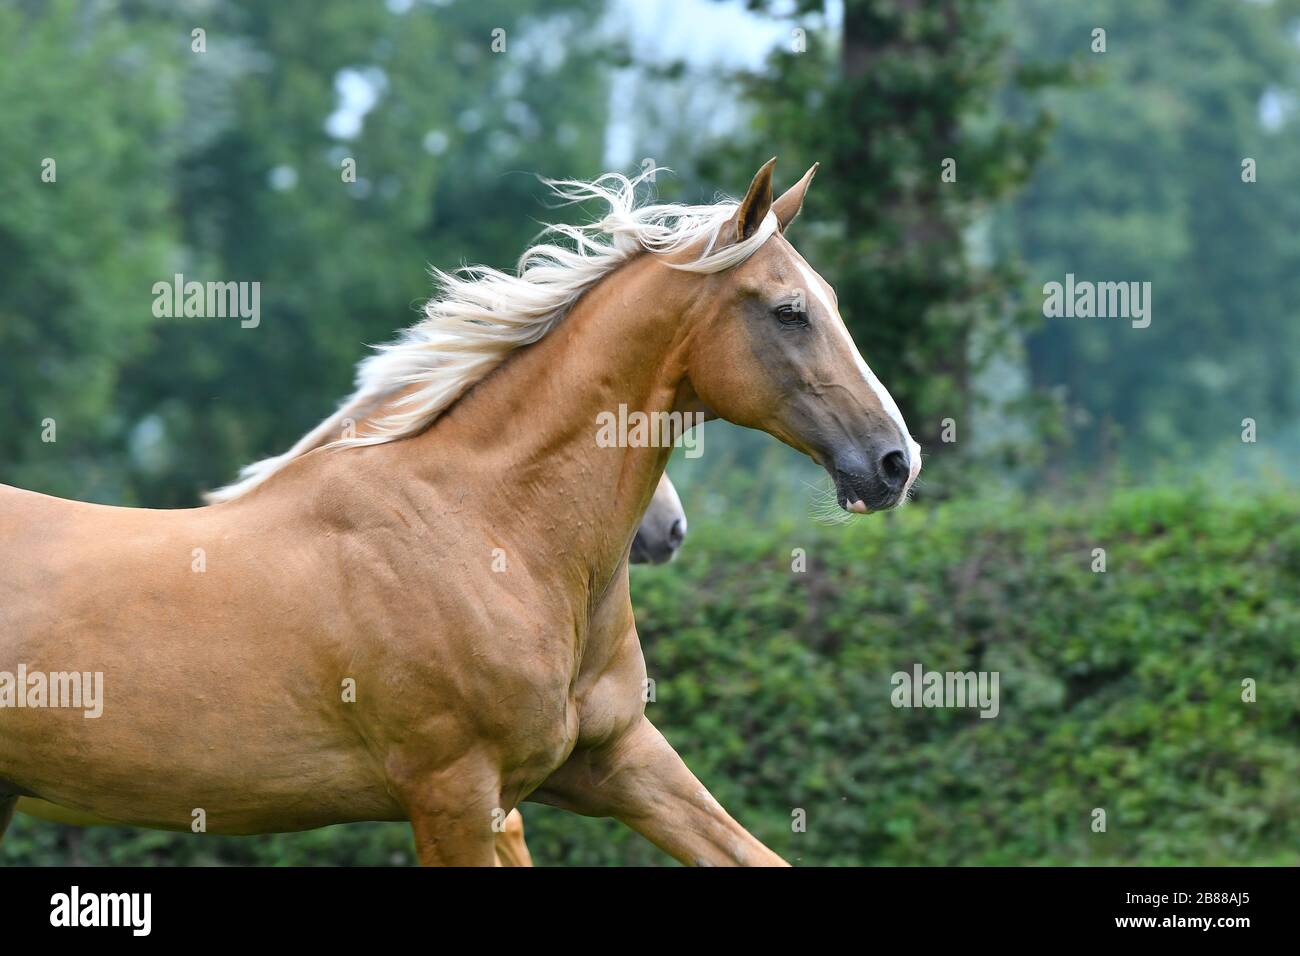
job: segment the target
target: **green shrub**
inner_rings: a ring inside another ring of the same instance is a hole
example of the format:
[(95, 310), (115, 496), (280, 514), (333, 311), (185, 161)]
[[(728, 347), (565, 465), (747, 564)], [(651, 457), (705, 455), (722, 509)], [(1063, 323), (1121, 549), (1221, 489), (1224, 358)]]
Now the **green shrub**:
[[(1106, 503), (1044, 504), (978, 502), (908, 509), (838, 527), (704, 527), (696, 522), (679, 561), (634, 575), (634, 603), (657, 698), (648, 711), (694, 771), (744, 825), (788, 859), (807, 864), (1300, 864), (1300, 689), (1296, 660), (1300, 615), (1300, 499), (1280, 492), (1220, 502), (1194, 490), (1149, 489), (1121, 493)], [(357, 825), (295, 835), (234, 839), (107, 829), (80, 832), (20, 818), (0, 856), (7, 862), (405, 863), (413, 860), (408, 832), (402, 825)], [(538, 864), (662, 864), (669, 858), (618, 825), (527, 804), (528, 838)], [(975, 710), (893, 708), (889, 675), (919, 662), (930, 670), (1000, 672), (1000, 714), (981, 720)], [(1242, 702), (1242, 679), (1257, 681), (1258, 702)], [(1106, 574), (1091, 571), (1095, 547), (1106, 548)], [(1107, 832), (1091, 831), (1093, 808), (1106, 810)], [(791, 572), (793, 548), (806, 552), (807, 572)], [(806, 833), (791, 832), (794, 810), (806, 810)]]

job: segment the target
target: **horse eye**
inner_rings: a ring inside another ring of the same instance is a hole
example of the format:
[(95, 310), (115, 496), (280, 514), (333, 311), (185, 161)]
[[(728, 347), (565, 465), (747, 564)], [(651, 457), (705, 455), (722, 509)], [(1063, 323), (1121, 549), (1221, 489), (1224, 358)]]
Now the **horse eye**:
[(793, 305), (789, 304), (783, 304), (775, 308), (774, 313), (778, 319), (783, 325), (798, 326), (807, 326), (808, 323), (805, 314), (795, 309)]

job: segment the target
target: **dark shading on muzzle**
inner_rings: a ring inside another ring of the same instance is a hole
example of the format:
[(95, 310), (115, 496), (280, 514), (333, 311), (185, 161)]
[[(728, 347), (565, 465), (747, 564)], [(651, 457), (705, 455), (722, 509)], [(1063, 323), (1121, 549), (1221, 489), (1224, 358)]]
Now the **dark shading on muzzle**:
[(902, 444), (886, 443), (866, 450), (846, 449), (834, 455), (833, 475), (840, 504), (846, 507), (858, 501), (863, 502), (869, 511), (885, 510), (899, 504), (906, 489), (911, 469), (911, 461), (908, 450)]
[(684, 540), (685, 534), (685, 523), (680, 519), (675, 519), (668, 528), (648, 529), (644, 524), (638, 529), (631, 547), (630, 562), (634, 564), (661, 564), (672, 560)]

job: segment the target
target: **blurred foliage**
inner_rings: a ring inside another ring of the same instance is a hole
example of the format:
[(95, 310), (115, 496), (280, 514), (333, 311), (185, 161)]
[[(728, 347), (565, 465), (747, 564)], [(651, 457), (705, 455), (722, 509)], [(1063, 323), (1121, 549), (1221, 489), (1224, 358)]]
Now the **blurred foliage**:
[[(1223, 439), (1235, 439), (1245, 416), (1258, 420), (1261, 440), (1276, 444), (1285, 431), (1300, 437), (1293, 423), (1300, 406), (1300, 325), (1295, 320), (1295, 303), (1300, 300), (1300, 199), (1291, 177), (1300, 162), (1300, 118), (1296, 112), (1300, 67), (1300, 2), (1187, 3), (1183, 0), (1099, 0), (1085, 4), (1040, 0), (1012, 0), (1006, 11), (1018, 57), (1068, 62), (1079, 83), (1029, 99), (1011, 90), (1005, 96), (1008, 116), (1033, 116), (1046, 105), (1058, 121), (1052, 144), (1025, 191), (1008, 206), (995, 231), (997, 256), (1015, 253), (1029, 261), (1030, 297), (1041, 305), (1043, 284), (1074, 272), (1078, 280), (1152, 282), (1152, 323), (1138, 330), (1122, 319), (1046, 319), (1027, 341), (1032, 384), (1053, 389), (1071, 409), (1077, 458), (1118, 452), (1131, 463), (1157, 456), (1190, 458)], [(1106, 28), (1106, 52), (1090, 52), (1095, 28)], [(1243, 159), (1257, 162), (1257, 182), (1242, 182)]]
[[(194, 504), (200, 491), (227, 482), (241, 464), (284, 450), (351, 390), (353, 368), (366, 349), (416, 320), (415, 306), (431, 291), (424, 264), (452, 267), (466, 261), (509, 267), (550, 213), (537, 175), (587, 177), (599, 174), (606, 104), (605, 60), (616, 48), (583, 26), (604, 7), (599, 0), (497, 0), (441, 7), (306, 1), (54, 3), (0, 6), (0, 97), (7, 105), (0, 173), (6, 183), (0, 218), (0, 396), (12, 417), (0, 440), (5, 481), (79, 499), (166, 507)], [(261, 282), (261, 325), (243, 330), (235, 319), (155, 319), (152, 287), (177, 273), (189, 280)], [(41, 422), (50, 417), (58, 424), (58, 445), (41, 443)], [(57, 182), (40, 181), (42, 158), (57, 159)], [(205, 29), (206, 52), (192, 52), (191, 30)], [(492, 52), (493, 29), (505, 29), (503, 52)], [(343, 181), (343, 161), (355, 160), (356, 182)], [(369, 111), (348, 101), (373, 97)]]
[[(696, 773), (740, 821), (781, 854), (803, 864), (1300, 864), (1300, 746), (1300, 683), (1294, 645), (1300, 626), (1300, 497), (1287, 491), (1222, 499), (1201, 488), (1128, 491), (1063, 509), (1016, 499), (914, 508), (837, 527), (695, 525), (678, 562), (634, 575), (633, 592), (655, 698), (648, 712)], [(82, 830), (18, 818), (0, 855), (5, 862), (369, 864), (412, 863), (409, 828), (394, 824), (355, 825), (293, 835), (227, 839), (107, 828)], [(664, 864), (668, 857), (612, 821), (586, 819), (530, 804), (523, 809), (537, 864)], [(973, 710), (892, 708), (890, 675), (920, 662), (927, 670), (1000, 672), (1000, 714), (984, 720)], [(1241, 681), (1249, 676), (1258, 684), (1258, 702), (1243, 703)], [(791, 573), (792, 548), (805, 549), (807, 572)], [(1106, 809), (1107, 832), (1091, 832), (1092, 810)], [(1091, 571), (1094, 547), (1106, 548), (1106, 573)], [(807, 832), (790, 829), (795, 808), (807, 811)]]
[[(4, 104), (0, 152), (0, 277), (0, 407), (4, 407), (6, 427), (0, 430), (0, 455), (6, 482), (52, 491), (77, 491), (110, 499), (123, 495), (121, 467), (107, 464), (131, 422), (115, 402), (124, 364), (147, 347), (152, 323), (150, 286), (160, 277), (180, 232), (166, 185), (172, 176), (180, 145), (166, 134), (178, 121), (183, 107), (175, 86), (182, 48), (159, 24), (142, 24), (135, 30), (122, 18), (86, 19), (81, 3), (54, 0), (35, 17), (12, 5), (0, 5), (0, 99)], [(55, 421), (58, 446), (40, 441), (48, 419)], [(59, 452), (57, 465), (49, 461), (55, 446)]]
[[(0, 95), (7, 104), (0, 161), (0, 396), (14, 423), (0, 434), (0, 479), (83, 500), (161, 506), (190, 505), (249, 461), (283, 450), (346, 394), (363, 349), (411, 322), (430, 286), (420, 267), (474, 261), (509, 267), (542, 220), (581, 214), (553, 210), (534, 174), (586, 177), (603, 170), (609, 130), (630, 127), (636, 153), (679, 170), (655, 184), (665, 198), (697, 200), (740, 189), (763, 159), (779, 153), (779, 186), (817, 159), (823, 166), (792, 240), (836, 287), (847, 322), (932, 458), (922, 495), (965, 495), (1001, 471), (1025, 484), (1152, 458), (1197, 460), (1256, 418), (1261, 439), (1300, 460), (1300, 334), (1289, 307), (1300, 298), (1300, 245), (1290, 231), (1300, 202), (1283, 173), (1300, 161), (1298, 1), (1185, 5), (1177, 0), (1082, 5), (1028, 0), (804, 0), (747, 4), (786, 34), (757, 67), (653, 61), (606, 21), (603, 0), (348, 3), (337, 0), (53, 0), (0, 4)], [(1155, 317), (1149, 330), (1107, 320), (1041, 320), (1041, 284), (1064, 277), (1152, 281)], [(263, 324), (247, 331), (219, 319), (155, 319), (152, 285), (179, 272), (191, 279), (261, 282)], [(611, 113), (613, 73), (634, 90)], [(1107, 53), (1089, 52), (1095, 26), (1108, 29)], [(1258, 161), (1259, 182), (1241, 183), (1241, 159)], [(58, 422), (58, 448), (40, 441), (45, 420)], [(206, 29), (207, 52), (191, 51), (194, 26)], [(57, 161), (58, 182), (41, 182), (43, 160)], [(955, 421), (957, 442), (938, 441), (945, 418)], [(340, 165), (355, 160), (358, 182), (342, 183)], [(956, 182), (941, 181), (944, 159), (956, 160)], [(491, 51), (496, 28), (505, 29), (506, 50)]]

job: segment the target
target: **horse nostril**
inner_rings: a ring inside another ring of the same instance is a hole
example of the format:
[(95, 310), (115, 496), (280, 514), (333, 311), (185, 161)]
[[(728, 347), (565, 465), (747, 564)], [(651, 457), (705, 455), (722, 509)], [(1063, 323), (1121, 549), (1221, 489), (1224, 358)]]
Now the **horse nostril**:
[(673, 523), (669, 531), (668, 538), (670, 544), (674, 549), (680, 546), (685, 536), (686, 530), (684, 522), (680, 519), (676, 519)]
[(879, 473), (886, 484), (894, 491), (901, 489), (905, 484), (910, 474), (910, 461), (902, 450), (897, 449), (887, 452), (879, 461)]

